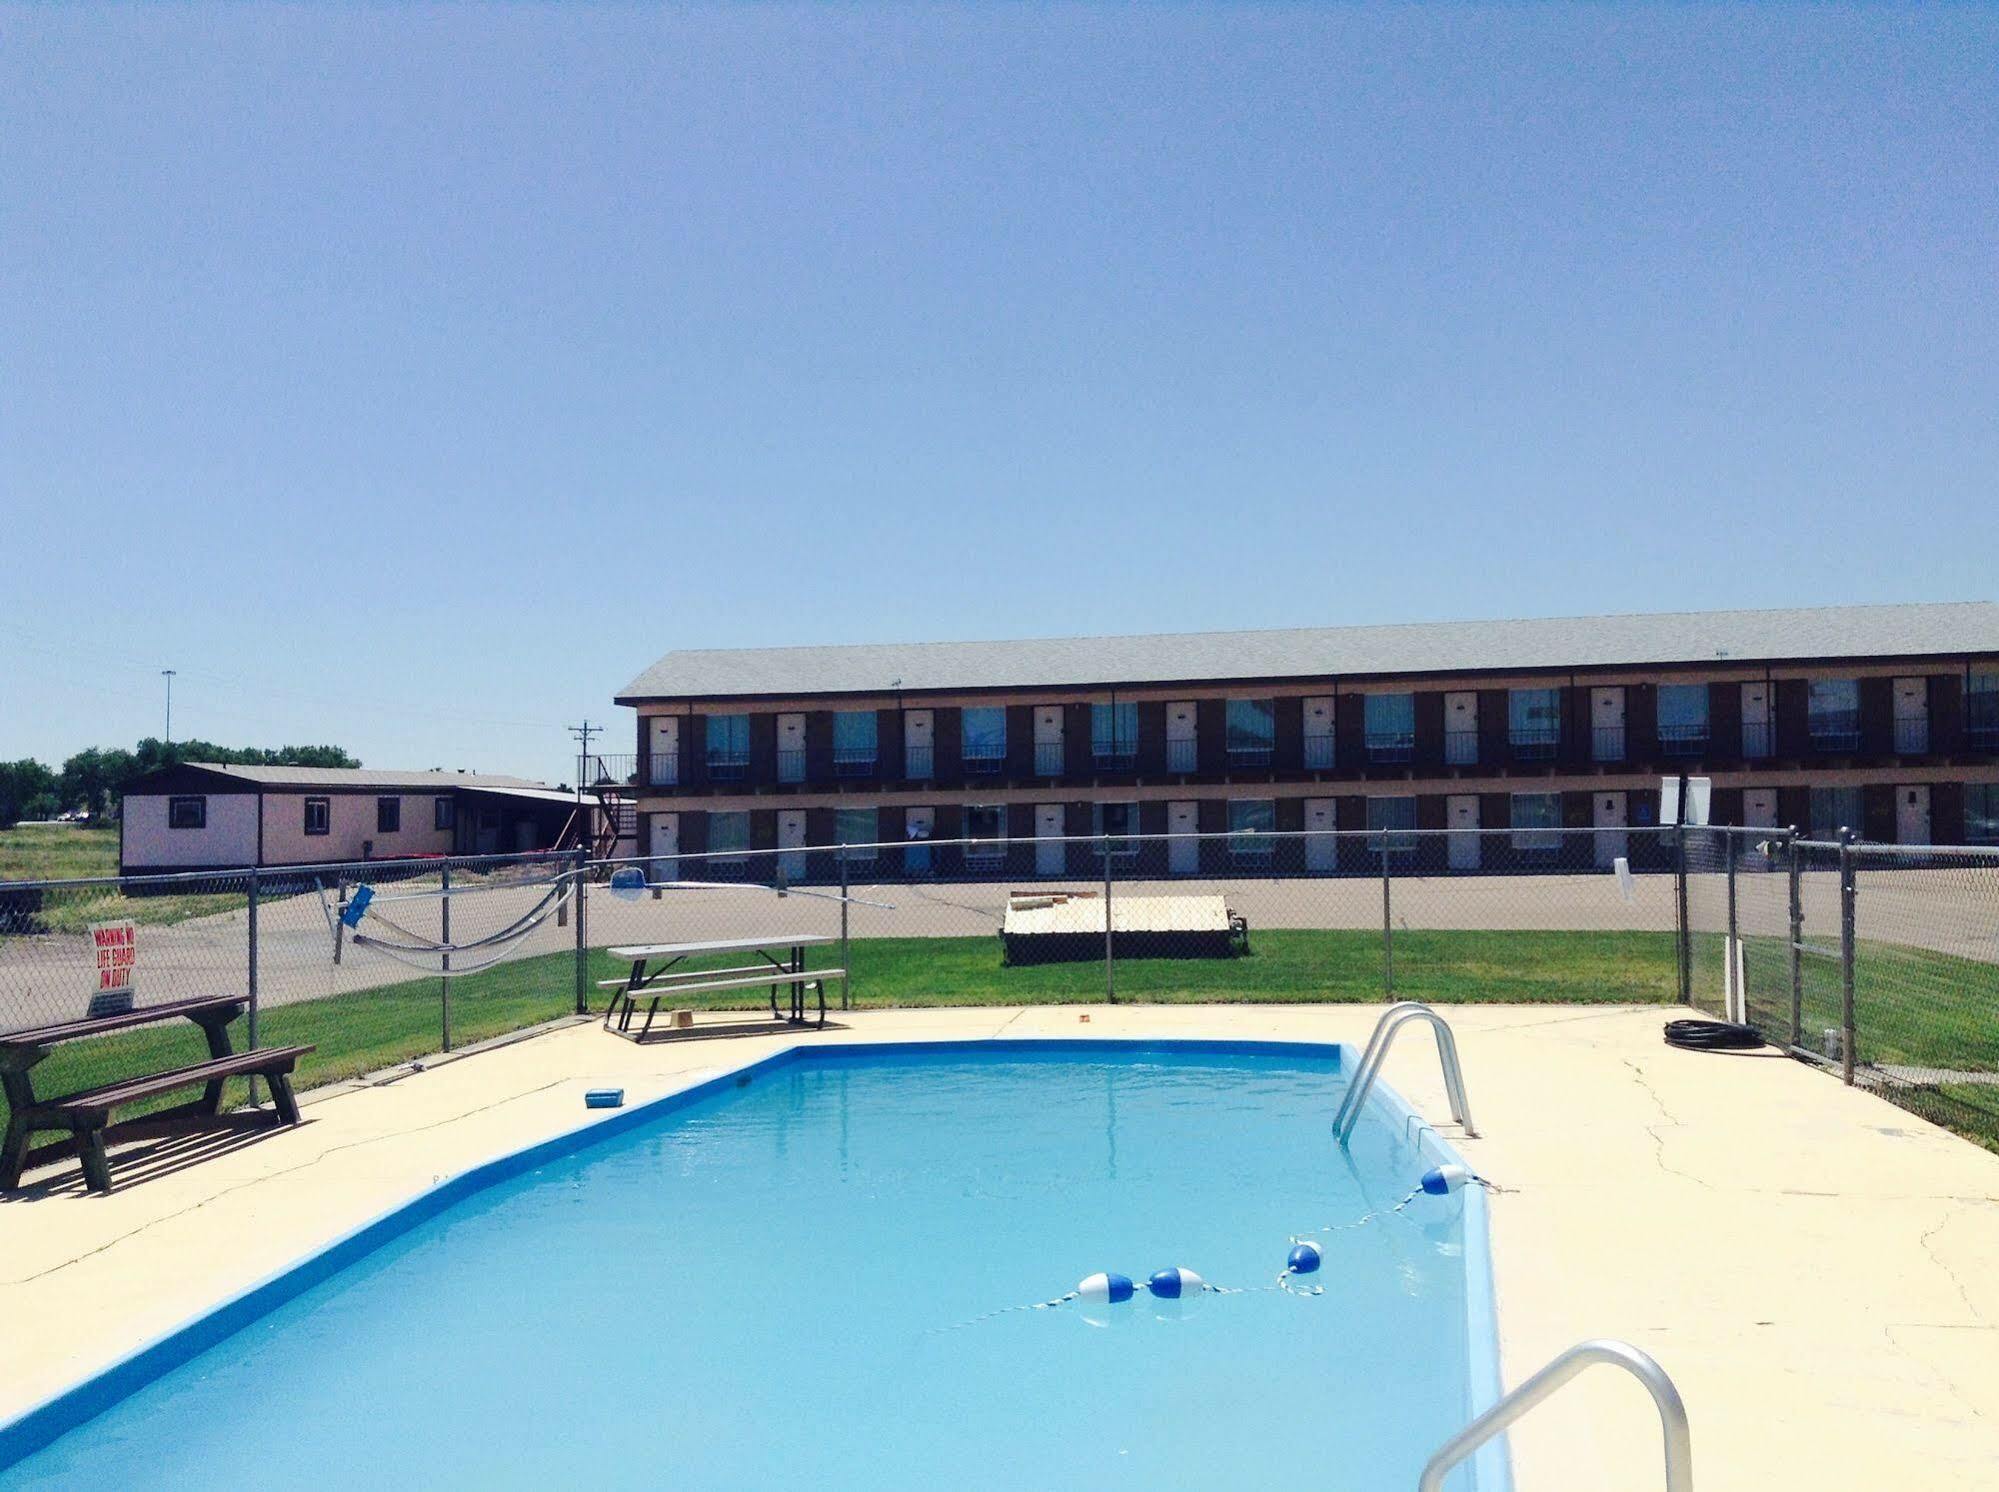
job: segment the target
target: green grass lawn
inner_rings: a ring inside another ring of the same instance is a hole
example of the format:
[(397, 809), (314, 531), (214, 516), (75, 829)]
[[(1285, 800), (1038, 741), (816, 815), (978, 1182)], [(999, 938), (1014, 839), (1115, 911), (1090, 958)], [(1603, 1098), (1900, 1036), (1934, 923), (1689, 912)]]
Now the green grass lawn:
[[(71, 824), (22, 824), (0, 831), (0, 882), (19, 880), (66, 880), (118, 876), (119, 832), (115, 823), (100, 827)], [(170, 924), (243, 906), (242, 893), (204, 893), (126, 897), (114, 887), (66, 889), (45, 893), (34, 916), (38, 930), (73, 934), (85, 931), (92, 923), (128, 919), (147, 925)]]

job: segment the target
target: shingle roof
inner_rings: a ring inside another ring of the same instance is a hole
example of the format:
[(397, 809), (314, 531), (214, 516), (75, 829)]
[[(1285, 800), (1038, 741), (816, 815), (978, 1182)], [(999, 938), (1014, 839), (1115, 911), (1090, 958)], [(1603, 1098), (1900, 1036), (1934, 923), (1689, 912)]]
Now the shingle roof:
[(360, 768), (333, 768), (249, 765), (187, 762), (184, 766), (235, 778), (264, 787), (372, 787), (415, 791), (457, 788), (493, 791), (555, 791), (547, 784), (510, 776), (439, 771), (397, 771)]
[(1262, 678), (1385, 676), (1494, 670), (1558, 669), (1842, 657), (1889, 657), (1999, 653), (1999, 604), (1972, 602), (1677, 613), (1008, 641), (670, 651), (618, 693), (618, 703), (673, 698), (1173, 683)]

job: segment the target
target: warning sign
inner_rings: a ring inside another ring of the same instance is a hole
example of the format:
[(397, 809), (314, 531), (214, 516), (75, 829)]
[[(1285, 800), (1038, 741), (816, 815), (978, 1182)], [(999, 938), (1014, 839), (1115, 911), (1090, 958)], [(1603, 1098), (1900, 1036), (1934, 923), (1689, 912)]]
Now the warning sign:
[(89, 931), (95, 959), (95, 984), (91, 1006), (93, 1012), (101, 1012), (107, 1007), (129, 1006), (132, 1001), (136, 960), (136, 927), (133, 921), (92, 924)]

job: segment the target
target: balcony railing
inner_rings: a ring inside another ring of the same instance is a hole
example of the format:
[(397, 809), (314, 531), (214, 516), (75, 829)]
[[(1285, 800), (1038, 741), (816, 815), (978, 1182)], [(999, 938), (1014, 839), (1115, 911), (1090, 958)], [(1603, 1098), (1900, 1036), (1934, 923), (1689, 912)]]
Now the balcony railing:
[(1625, 760), (1627, 749), (1626, 728), (1622, 725), (1594, 727), (1592, 731), (1592, 760), (1596, 762), (1620, 762)]
[(1446, 765), (1474, 765), (1478, 759), (1478, 730), (1472, 729), (1447, 729), (1444, 738)]
[(997, 775), (1003, 770), (1005, 762), (1005, 750), (1003, 745), (968, 745), (963, 747), (961, 758), (963, 769), (968, 775)]
[(967, 864), (984, 864), (988, 865), (1005, 860), (1006, 846), (1004, 840), (993, 840), (976, 840), (965, 845), (964, 858)]
[[(727, 754), (711, 753), (706, 757), (707, 775), (711, 781), (741, 780), (747, 776), (749, 763), (747, 754)], [(711, 849), (710, 854), (718, 853)]]
[(1771, 723), (1766, 720), (1744, 720), (1742, 724), (1742, 753), (1745, 758), (1756, 759), (1771, 756), (1773, 748), (1773, 734)]
[(865, 777), (874, 775), (877, 761), (877, 753), (874, 747), (855, 747), (845, 748), (835, 747), (833, 755), (833, 769), (836, 776), (855, 777)]
[(1851, 752), (1858, 748), (1860, 735), (1858, 713), (1854, 710), (1817, 712), (1809, 716), (1809, 734), (1814, 749), (1823, 752)]
[(1967, 742), (1973, 749), (1986, 750), (1999, 750), (1999, 721), (1973, 721), (1967, 728)]
[(679, 782), (679, 755), (677, 751), (655, 751), (648, 757), (647, 780), (650, 786), (673, 786)]
[(1230, 767), (1262, 767), (1270, 765), (1272, 758), (1272, 747), (1267, 744), (1242, 744), (1230, 743), (1226, 749)]
[(1329, 770), (1335, 766), (1335, 736), (1330, 733), (1306, 735), (1303, 739), (1304, 757), (1304, 767), (1309, 770)]
[(1700, 756), (1706, 752), (1709, 740), (1709, 727), (1705, 724), (1661, 724), (1657, 729), (1662, 754), (1668, 756)]
[(1198, 769), (1198, 744), (1194, 738), (1169, 738), (1166, 743), (1167, 771), (1174, 773), (1192, 773)]
[(1093, 765), (1097, 771), (1121, 773), (1134, 770), (1136, 763), (1136, 751), (1133, 745), (1114, 743), (1094, 744), (1092, 750)]
[(1368, 732), (1365, 738), (1365, 745), (1370, 761), (1381, 763), (1410, 761), (1413, 757), (1414, 737), (1412, 732)]
[(781, 749), (776, 752), (777, 780), (782, 783), (801, 783), (807, 779), (807, 752), (802, 749)]
[(1560, 729), (1551, 727), (1519, 727), (1509, 731), (1509, 746), (1515, 760), (1547, 760), (1556, 757), (1560, 741)]
[(1059, 741), (1037, 741), (1034, 745), (1034, 771), (1037, 776), (1051, 777), (1060, 775), (1064, 769), (1065, 757), (1064, 742)]
[(1897, 718), (1894, 723), (1894, 749), (1897, 754), (1921, 755), (1929, 751), (1929, 724), (1926, 717)]
[(934, 777), (934, 748), (929, 745), (910, 744), (905, 747), (905, 778), (914, 781), (928, 781)]

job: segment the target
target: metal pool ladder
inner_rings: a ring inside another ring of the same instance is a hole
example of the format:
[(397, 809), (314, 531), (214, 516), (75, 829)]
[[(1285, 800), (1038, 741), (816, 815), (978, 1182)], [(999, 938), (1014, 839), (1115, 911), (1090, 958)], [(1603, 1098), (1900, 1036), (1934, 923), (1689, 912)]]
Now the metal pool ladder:
[(1379, 1019), (1332, 1126), (1337, 1139), (1345, 1144), (1356, 1124), (1365, 1098), (1378, 1077), (1393, 1039), (1403, 1025), (1413, 1020), (1427, 1021), (1434, 1029), (1452, 1116), (1468, 1137), (1477, 1138), (1466, 1094), (1454, 1036), (1446, 1020), (1428, 1005), (1417, 1001), (1403, 1001), (1391, 1006)]
[(1692, 1492), (1691, 1443), (1686, 1409), (1674, 1383), (1658, 1362), (1638, 1347), (1612, 1339), (1590, 1339), (1572, 1346), (1511, 1391), (1441, 1446), (1425, 1465), (1418, 1484), (1418, 1492), (1442, 1492), (1445, 1477), (1451, 1469), (1591, 1365), (1602, 1363), (1622, 1368), (1638, 1379), (1651, 1395), (1660, 1416), (1663, 1434), (1667, 1492)]

